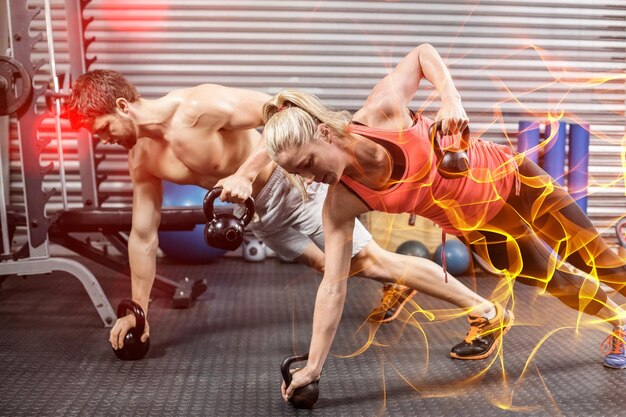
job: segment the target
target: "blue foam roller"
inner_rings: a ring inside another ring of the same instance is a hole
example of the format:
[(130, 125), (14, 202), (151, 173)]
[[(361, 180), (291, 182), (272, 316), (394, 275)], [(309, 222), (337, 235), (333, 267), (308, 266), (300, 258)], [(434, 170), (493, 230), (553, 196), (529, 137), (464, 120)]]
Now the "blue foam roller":
[(518, 142), (518, 152), (521, 153), (526, 152), (526, 157), (536, 163), (538, 162), (538, 157), (537, 148), (540, 138), (539, 122), (523, 121), (519, 121)]
[(568, 177), (568, 190), (570, 194), (576, 200), (578, 204), (585, 213), (587, 212), (587, 197), (588, 177), (590, 129), (589, 124), (570, 124), (569, 141), (569, 149), (568, 162), (569, 166)]
[(546, 145), (542, 163), (543, 169), (562, 186), (565, 184), (566, 134), (567, 123), (560, 121), (558, 122), (552, 122), (545, 127), (545, 140), (550, 140), (550, 142)]

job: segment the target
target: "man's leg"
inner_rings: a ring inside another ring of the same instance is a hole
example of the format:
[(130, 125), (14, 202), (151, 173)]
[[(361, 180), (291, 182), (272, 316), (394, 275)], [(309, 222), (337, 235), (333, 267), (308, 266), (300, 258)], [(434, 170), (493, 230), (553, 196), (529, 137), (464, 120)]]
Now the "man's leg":
[[(379, 306), (368, 316), (368, 320), (379, 323), (391, 321), (397, 317), (405, 304), (415, 295), (416, 291), (405, 286), (394, 284), (392, 280), (386, 280), (383, 289), (383, 294)], [(358, 258), (360, 253), (367, 247), (371, 247), (371, 243), (375, 243), (371, 234), (357, 218), (354, 225), (352, 244), (352, 254), (353, 260), (352, 264), (351, 275), (360, 274), (359, 270), (362, 266), (354, 263), (354, 259)], [(324, 237), (320, 219), (320, 222), (314, 230), (309, 229), (308, 237), (320, 248), (324, 248)], [(320, 204), (318, 213), (310, 213), (310, 220), (321, 213), (322, 208)], [(312, 204), (308, 208), (309, 211), (315, 206)]]
[(396, 319), (400, 314), (407, 303), (416, 295), (417, 291), (407, 286), (395, 284), (384, 284), (382, 291), (383, 293), (380, 302), (371, 312), (368, 317), (368, 321), (375, 323), (388, 323)]
[[(396, 319), (399, 315), (403, 308), (413, 297), (418, 292), (414, 289), (397, 283), (392, 279), (385, 280), (377, 279), (384, 283), (381, 300), (378, 306), (369, 314), (368, 321), (376, 323), (386, 323)], [(384, 250), (376, 244), (371, 234), (359, 220), (356, 220), (353, 235), (353, 248), (352, 275), (358, 274), (365, 268), (365, 264), (362, 260), (371, 259), (373, 251), (379, 253)], [(370, 269), (367, 276), (375, 279), (382, 276), (380, 273), (374, 272)], [(381, 271), (382, 274), (386, 274), (386, 271)], [(376, 266), (370, 266), (370, 268), (376, 268)]]
[(320, 272), (324, 272), (324, 264), (325, 258), (324, 254), (321, 249), (316, 246), (312, 241), (301, 254), (293, 259), (300, 263), (308, 266)]
[[(443, 269), (438, 265), (430, 260), (398, 254), (384, 250), (373, 241), (372, 241), (352, 259), (350, 276), (357, 275), (385, 283), (396, 283), (448, 302), (462, 309), (473, 316), (480, 316), (487, 315), (493, 311), (494, 304), (485, 299), (468, 288), (454, 277), (448, 274), (446, 284)], [(323, 272), (324, 254), (312, 241), (295, 260)]]
[[(290, 228), (280, 233), (261, 238), (268, 246), (284, 259), (293, 260), (310, 267), (320, 272), (324, 271), (325, 255), (319, 247), (323, 247), (323, 235), (320, 228), (319, 233), (314, 233), (310, 236), (306, 236)], [(391, 294), (399, 294), (403, 291), (390, 291), (388, 287), (403, 289), (410, 294), (403, 297), (395, 296), (387, 302), (382, 310), (383, 315), (388, 311), (395, 311), (399, 312), (406, 302), (417, 292), (413, 289), (393, 284), (393, 279), (378, 279), (383, 283), (388, 282), (383, 288), (383, 300)], [(359, 223), (355, 228), (353, 244), (353, 252), (357, 253), (356, 258), (360, 252), (364, 253), (363, 246), (368, 247), (372, 241), (370, 233)], [(355, 262), (353, 257), (351, 276), (362, 272), (364, 267), (363, 263)], [(368, 273), (374, 274), (373, 268), (369, 268)], [(372, 320), (370, 315), (367, 320)]]

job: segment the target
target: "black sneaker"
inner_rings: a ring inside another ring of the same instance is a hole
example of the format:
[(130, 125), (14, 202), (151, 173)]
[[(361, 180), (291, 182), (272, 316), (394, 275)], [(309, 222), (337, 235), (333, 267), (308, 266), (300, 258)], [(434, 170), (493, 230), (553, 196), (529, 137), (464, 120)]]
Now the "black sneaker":
[(514, 316), (512, 312), (504, 309), (498, 303), (494, 303), (496, 310), (496, 317), (490, 320), (480, 317), (467, 317), (470, 324), (470, 329), (464, 340), (452, 348), (450, 355), (452, 358), (464, 360), (478, 360), (486, 358), (491, 355), (497, 346), (497, 342), (506, 334), (511, 327), (514, 321)]

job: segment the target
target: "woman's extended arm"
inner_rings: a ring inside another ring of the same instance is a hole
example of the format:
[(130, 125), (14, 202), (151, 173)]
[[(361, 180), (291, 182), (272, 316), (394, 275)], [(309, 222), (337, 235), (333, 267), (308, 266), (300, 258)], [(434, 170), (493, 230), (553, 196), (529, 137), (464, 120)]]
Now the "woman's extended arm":
[(355, 220), (358, 213), (353, 210), (346, 209), (345, 201), (342, 209), (338, 209), (341, 205), (342, 196), (334, 192), (339, 186), (331, 187), (326, 198), (323, 213), (323, 226), (325, 237), (325, 268), (323, 278), (317, 292), (313, 321), (313, 333), (309, 353), (309, 357), (306, 367), (294, 374), (291, 385), (286, 388), (283, 383), (283, 395), (286, 400), (290, 397), (295, 389), (319, 379), (341, 318), (347, 290), (347, 280), (349, 276), (352, 250), (352, 238)]

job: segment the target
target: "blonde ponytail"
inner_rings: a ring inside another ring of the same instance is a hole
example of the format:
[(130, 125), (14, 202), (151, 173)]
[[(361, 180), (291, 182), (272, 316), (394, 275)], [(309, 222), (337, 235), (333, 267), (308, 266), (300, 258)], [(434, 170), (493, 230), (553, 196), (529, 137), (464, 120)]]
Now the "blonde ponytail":
[(302, 146), (317, 139), (316, 134), (318, 125), (323, 122), (338, 135), (345, 135), (346, 128), (351, 119), (351, 114), (346, 111), (334, 111), (325, 106), (316, 96), (294, 89), (285, 89), (276, 95), (264, 105), (263, 114), (265, 124), (264, 133), (269, 154), (275, 160), (278, 154), (289, 148)]

